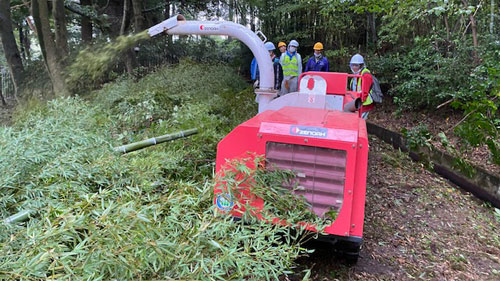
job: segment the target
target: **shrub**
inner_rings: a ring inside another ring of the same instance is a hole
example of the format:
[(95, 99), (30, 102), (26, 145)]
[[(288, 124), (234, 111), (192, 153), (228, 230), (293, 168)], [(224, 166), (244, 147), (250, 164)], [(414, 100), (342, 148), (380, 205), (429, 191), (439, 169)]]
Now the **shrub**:
[(434, 44), (432, 38), (415, 38), (415, 44), (410, 48), (402, 48), (399, 52), (390, 54), (386, 56), (374, 59), (369, 63), (376, 66), (378, 77), (381, 77), (383, 83), (387, 83), (391, 86), (388, 94), (392, 96), (400, 111), (419, 109), (432, 108), (449, 99), (457, 96), (460, 89), (469, 83), (469, 74), (473, 69), (468, 48), (461, 49), (454, 54), (446, 55)]
[[(229, 216), (214, 216), (212, 174), (216, 143), (236, 125), (248, 118), (256, 111), (252, 92), (239, 77), (232, 74), (232, 70), (224, 66), (206, 66), (184, 61), (177, 67), (163, 69), (135, 83), (127, 78), (106, 86), (86, 101), (78, 97), (55, 100), (21, 116), (13, 127), (0, 129), (0, 212), (2, 218), (23, 209), (34, 210), (29, 222), (18, 224), (0, 224), (0, 279), (115, 280), (185, 279), (236, 280), (276, 280), (281, 273), (293, 266), (293, 259), (305, 252), (298, 243), (283, 241), (282, 237), (293, 237), (288, 227), (258, 222), (249, 225), (233, 222)], [(201, 130), (198, 135), (120, 156), (113, 153), (111, 148), (121, 143), (197, 126)], [(126, 130), (130, 132), (127, 138), (117, 139)]]

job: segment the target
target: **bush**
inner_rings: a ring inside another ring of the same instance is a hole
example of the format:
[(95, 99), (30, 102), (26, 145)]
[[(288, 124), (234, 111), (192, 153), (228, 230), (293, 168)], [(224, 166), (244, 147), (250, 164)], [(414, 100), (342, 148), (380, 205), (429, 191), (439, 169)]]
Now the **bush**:
[[(291, 267), (295, 258), (304, 252), (300, 244), (283, 241), (282, 237), (291, 237), (290, 228), (258, 222), (248, 225), (233, 222), (229, 216), (214, 216), (212, 174), (216, 143), (236, 125), (250, 117), (256, 109), (251, 90), (230, 68), (219, 65), (210, 67), (183, 61), (178, 67), (167, 68), (147, 76), (137, 83), (126, 79), (107, 85), (86, 101), (79, 97), (54, 100), (27, 113), (11, 128), (0, 128), (0, 212), (2, 218), (25, 208), (34, 211), (29, 222), (18, 224), (0, 224), (0, 280), (52, 279), (57, 280), (149, 280), (153, 279), (224, 280), (276, 280), (281, 273)], [(111, 148), (121, 143), (198, 126), (200, 131), (198, 135), (120, 156), (113, 153)], [(126, 131), (130, 132), (119, 140)]]
[(394, 100), (400, 111), (419, 109), (430, 109), (451, 98), (457, 97), (460, 90), (467, 86), (469, 82), (469, 74), (473, 68), (469, 49), (463, 48), (453, 54), (445, 55), (443, 51), (438, 48), (430, 38), (415, 38), (415, 44), (410, 48), (403, 48), (399, 52), (390, 54), (386, 56), (373, 59), (370, 65), (376, 65), (378, 76), (381, 77), (383, 83), (390, 83), (389, 95), (394, 97)]
[(500, 67), (498, 63), (500, 60), (500, 44), (498, 41), (489, 43), (487, 50), (483, 52), (482, 59), (482, 64), (475, 68), (471, 75), (469, 87), (459, 91), (460, 97), (451, 104), (456, 108), (464, 111), (465, 115), (462, 123), (455, 128), (455, 134), (461, 137), (464, 143), (475, 147), (486, 144), (491, 152), (491, 159), (494, 164), (500, 165), (500, 115), (498, 110), (500, 94)]

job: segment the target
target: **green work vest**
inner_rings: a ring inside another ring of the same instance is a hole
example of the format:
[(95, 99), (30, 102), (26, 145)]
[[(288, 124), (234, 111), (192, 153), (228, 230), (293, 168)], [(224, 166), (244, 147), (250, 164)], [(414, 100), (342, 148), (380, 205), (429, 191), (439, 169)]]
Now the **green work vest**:
[[(365, 106), (373, 103), (373, 101), (371, 97), (371, 93), (372, 91), (371, 88), (369, 94), (367, 98), (363, 104)], [(366, 68), (364, 68), (361, 72), (360, 74), (361, 76), (366, 73), (372, 73)], [(356, 83), (356, 91), (360, 92), (361, 90), (361, 83)], [(353, 78), (351, 84), (351, 88), (353, 88), (355, 79), (358, 80), (357, 78)], [(361, 82), (361, 79), (359, 79), (359, 82)]]
[(295, 53), (290, 60), (290, 58), (291, 57), (286, 54), (285, 53), (285, 57), (283, 61), (282, 67), (284, 76), (298, 76), (298, 71), (299, 67), (298, 66), (297, 56)]

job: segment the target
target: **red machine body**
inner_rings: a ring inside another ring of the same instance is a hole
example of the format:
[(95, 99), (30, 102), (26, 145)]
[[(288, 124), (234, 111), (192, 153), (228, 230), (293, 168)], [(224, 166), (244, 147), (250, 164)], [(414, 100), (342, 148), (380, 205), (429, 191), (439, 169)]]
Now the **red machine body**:
[[(279, 168), (290, 169), (296, 172), (299, 183), (303, 188), (296, 192), (304, 196), (318, 216), (323, 217), (330, 210), (336, 211), (338, 215), (330, 225), (324, 229), (324, 233), (338, 239), (361, 242), (363, 230), (368, 152), (368, 139), (365, 121), (358, 114), (323, 108), (309, 108), (299, 104), (296, 106), (284, 106), (275, 110), (266, 110), (238, 126), (218, 143), (216, 172), (221, 173), (229, 159), (249, 158), (249, 152), (259, 155), (264, 155), (268, 163), (272, 163)], [(315, 78), (300, 85), (302, 92), (304, 84), (312, 91), (315, 87), (314, 83), (326, 81), (326, 95), (337, 95), (336, 99), (342, 101), (342, 105), (360, 96), (361, 93), (346, 91), (348, 78), (357, 76), (340, 73), (309, 72), (302, 75), (301, 80), (306, 77)], [(220, 191), (216, 187), (214, 203), (221, 209)], [(252, 204), (259, 209), (266, 203), (261, 200), (255, 200)], [(310, 100), (320, 97), (316, 94), (312, 93), (303, 100)], [(238, 216), (240, 212), (233, 211), (233, 215)]]

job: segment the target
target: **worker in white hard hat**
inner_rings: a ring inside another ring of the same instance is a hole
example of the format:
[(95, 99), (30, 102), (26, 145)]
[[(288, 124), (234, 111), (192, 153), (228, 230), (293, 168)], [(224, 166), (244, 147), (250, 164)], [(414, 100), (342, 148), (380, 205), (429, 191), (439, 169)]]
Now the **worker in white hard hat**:
[[(273, 63), (274, 73), (274, 89), (280, 90), (281, 89), (281, 85), (283, 78), (283, 71), (278, 59), (275, 54), (274, 52), (276, 48), (272, 42), (266, 42), (264, 45), (265, 47), (268, 51), (271, 59)], [(252, 80), (255, 80), (254, 85), (256, 89), (259, 85), (260, 71), (259, 73), (258, 65), (255, 58), (252, 61), (251, 69), (252, 73)]]
[(318, 42), (314, 44), (313, 48), (314, 52), (313, 57), (310, 58), (306, 64), (305, 68), (305, 72), (311, 71), (328, 72), (329, 72), (329, 64), (328, 59), (322, 54), (323, 48), (323, 44), (320, 42)]
[(298, 78), (302, 72), (302, 59), (300, 55), (297, 51), (297, 48), (300, 46), (296, 40), (291, 40), (289, 44), (286, 52), (281, 55), (280, 59), (280, 63), (283, 69), (284, 78), (281, 89), (281, 94), (283, 95), (292, 92), (298, 92)]
[(366, 67), (364, 59), (360, 54), (355, 54), (350, 61), (350, 68), (353, 74), (360, 75), (361, 78), (356, 77), (352, 78), (350, 86), (350, 91), (361, 92), (361, 96), (360, 98), (348, 103), (344, 107), (344, 111), (349, 111), (353, 112), (360, 109), (362, 104), (362, 118), (367, 119), (369, 113), (374, 107), (373, 101), (370, 94), (371, 92), (371, 87), (373, 82), (373, 78), (370, 71)]

